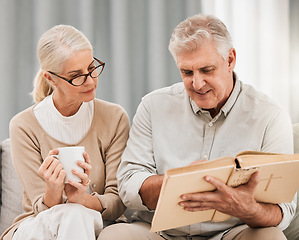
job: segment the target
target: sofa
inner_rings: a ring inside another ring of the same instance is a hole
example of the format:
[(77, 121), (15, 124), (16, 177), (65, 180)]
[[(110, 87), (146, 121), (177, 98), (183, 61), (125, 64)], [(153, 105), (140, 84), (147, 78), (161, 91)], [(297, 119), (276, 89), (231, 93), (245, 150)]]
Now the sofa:
[[(1, 142), (0, 168), (0, 236), (4, 231), (4, 230), (10, 226), (14, 218), (22, 212), (22, 205), (21, 201), (22, 197), (22, 188), (11, 162), (10, 151), (10, 143), (9, 138)], [(298, 206), (296, 214), (292, 222), (288, 228), (284, 232), (288, 240), (299, 240), (299, 208)], [(294, 124), (294, 130), (295, 152), (299, 153), (299, 124)], [(299, 200), (298, 205), (299, 207)]]

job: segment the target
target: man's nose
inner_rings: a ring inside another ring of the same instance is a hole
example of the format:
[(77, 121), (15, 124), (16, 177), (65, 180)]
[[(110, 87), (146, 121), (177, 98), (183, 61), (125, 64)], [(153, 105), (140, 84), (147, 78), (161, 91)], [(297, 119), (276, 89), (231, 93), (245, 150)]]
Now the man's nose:
[(198, 89), (197, 90), (202, 88), (206, 83), (204, 79), (204, 75), (203, 77), (202, 75), (197, 73), (198, 74), (194, 74), (193, 79), (193, 85), (194, 89)]

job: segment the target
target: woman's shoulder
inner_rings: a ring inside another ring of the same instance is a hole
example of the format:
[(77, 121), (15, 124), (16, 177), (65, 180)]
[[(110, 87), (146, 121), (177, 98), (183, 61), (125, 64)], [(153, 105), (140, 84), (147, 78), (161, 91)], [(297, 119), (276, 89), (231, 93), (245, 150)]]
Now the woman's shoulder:
[(34, 119), (34, 118), (33, 110), (34, 106), (31, 106), (26, 109), (18, 113), (11, 119), (10, 123), (11, 125), (14, 124), (14, 125), (23, 124), (27, 122), (28, 123), (32, 124)]
[(103, 116), (108, 116), (112, 115), (117, 116), (117, 115), (121, 116), (123, 115), (127, 115), (127, 114), (124, 108), (118, 104), (114, 103), (99, 99), (94, 99), (95, 107), (95, 115), (97, 115), (99, 114)]
[(103, 100), (95, 99), (94, 101), (95, 103), (94, 122), (93, 126), (96, 131), (100, 131), (103, 134), (110, 134), (114, 135), (116, 133), (113, 133), (119, 129), (129, 129), (129, 125), (130, 123), (128, 115), (124, 109), (124, 108), (117, 104), (109, 102)]
[(22, 134), (26, 133), (26, 135), (30, 135), (41, 131), (40, 125), (39, 124), (36, 118), (35, 118), (33, 110), (34, 106), (32, 106), (20, 112), (14, 116), (11, 120), (9, 125), (10, 133), (11, 134)]

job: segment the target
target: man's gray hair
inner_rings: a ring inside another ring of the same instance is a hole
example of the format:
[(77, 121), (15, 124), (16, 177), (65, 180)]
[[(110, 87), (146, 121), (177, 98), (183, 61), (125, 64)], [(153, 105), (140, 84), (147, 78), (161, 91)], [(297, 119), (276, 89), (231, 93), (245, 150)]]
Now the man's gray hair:
[(181, 54), (186, 52), (190, 52), (200, 48), (203, 42), (207, 40), (213, 40), (216, 48), (221, 56), (226, 59), (229, 53), (229, 50), (233, 47), (231, 37), (226, 27), (223, 22), (219, 19), (213, 16), (205, 16), (200, 14), (188, 18), (180, 23), (174, 30), (171, 37), (169, 45), (169, 50), (172, 54), (175, 60), (177, 56)]

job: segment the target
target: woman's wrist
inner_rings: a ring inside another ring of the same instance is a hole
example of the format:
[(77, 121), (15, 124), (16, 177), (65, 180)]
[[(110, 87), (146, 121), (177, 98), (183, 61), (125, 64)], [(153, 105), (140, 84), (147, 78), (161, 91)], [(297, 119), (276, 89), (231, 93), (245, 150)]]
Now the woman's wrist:
[(85, 193), (82, 200), (82, 205), (88, 208), (101, 212), (103, 211), (103, 207), (102, 207), (101, 203), (97, 197), (89, 194)]
[(49, 208), (59, 204), (63, 203), (63, 197), (62, 199), (63, 191), (63, 190), (56, 191), (47, 187), (46, 186), (46, 190), (43, 199), (43, 203)]

